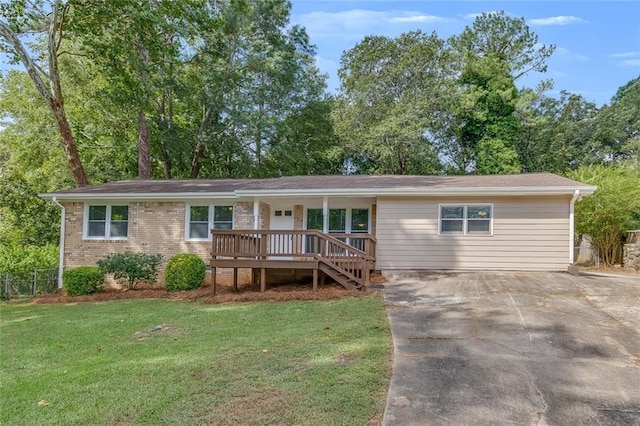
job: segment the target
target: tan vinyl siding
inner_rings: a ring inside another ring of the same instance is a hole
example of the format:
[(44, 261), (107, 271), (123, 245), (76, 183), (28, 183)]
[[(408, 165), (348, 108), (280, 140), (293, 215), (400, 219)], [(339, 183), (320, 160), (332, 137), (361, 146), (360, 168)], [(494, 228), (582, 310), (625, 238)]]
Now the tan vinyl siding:
[[(569, 247), (569, 196), (556, 196), (552, 197), (479, 197), (421, 198), (379, 197), (377, 204), (377, 268), (382, 269), (479, 269), (532, 270), (564, 270), (568, 267)], [(457, 204), (474, 203), (493, 204), (493, 235), (464, 235), (456, 234), (438, 235), (438, 205), (451, 203)]]

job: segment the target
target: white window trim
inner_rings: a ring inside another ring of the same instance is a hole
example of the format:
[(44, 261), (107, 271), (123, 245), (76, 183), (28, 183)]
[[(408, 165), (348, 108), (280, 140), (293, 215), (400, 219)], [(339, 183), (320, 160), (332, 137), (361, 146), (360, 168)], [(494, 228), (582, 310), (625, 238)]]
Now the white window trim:
[[(363, 210), (368, 210), (368, 229), (367, 233), (354, 233), (357, 234), (361, 234), (370, 235), (371, 233), (372, 217), (371, 213), (372, 209), (370, 205), (366, 207), (336, 207), (334, 208), (330, 207), (329, 210), (340, 209), (346, 209), (345, 228), (346, 228), (344, 232), (335, 232), (338, 233), (344, 233), (349, 234), (353, 233), (352, 230), (352, 209)], [(305, 206), (303, 213), (303, 229), (307, 230), (307, 223), (308, 211), (309, 209), (318, 210), (322, 210), (322, 208), (317, 208), (311, 207), (309, 208)]]
[[(438, 236), (458, 236), (481, 237), (494, 236), (493, 228), (495, 213), (493, 203), (440, 203), (438, 206)], [(468, 233), (468, 225), (467, 208), (474, 206), (490, 206), (491, 210), (489, 233)], [(442, 219), (441, 215), (442, 207), (463, 207), (463, 232), (442, 232)]]
[[(83, 228), (83, 240), (96, 240), (125, 241), (128, 239), (130, 218), (129, 217), (129, 204), (109, 203), (84, 203)], [(127, 225), (127, 236), (123, 237), (110, 237), (111, 217), (111, 210), (112, 206), (128, 206)], [(89, 224), (89, 208), (92, 206), (106, 206), (105, 219), (105, 236), (88, 236)]]
[[(185, 212), (185, 218), (184, 237), (186, 241), (211, 241), (212, 239), (210, 232), (214, 225), (214, 208), (217, 206), (233, 206), (232, 217), (232, 229), (236, 228), (235, 227), (235, 204), (227, 202), (221, 202), (219, 203), (209, 204), (189, 203), (186, 205)], [(207, 238), (190, 238), (190, 212), (192, 206), (197, 207), (201, 207), (203, 206), (208, 207), (208, 226), (209, 232)]]

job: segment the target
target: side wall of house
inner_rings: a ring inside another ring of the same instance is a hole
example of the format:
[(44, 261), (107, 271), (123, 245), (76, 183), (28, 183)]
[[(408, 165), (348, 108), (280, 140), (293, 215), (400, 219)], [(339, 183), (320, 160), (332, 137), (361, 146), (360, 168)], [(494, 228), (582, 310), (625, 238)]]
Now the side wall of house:
[[(454, 270), (475, 269), (514, 270), (566, 270), (569, 260), (569, 196), (555, 196), (551, 197), (444, 197), (434, 198), (380, 197), (377, 204), (377, 269), (450, 269)], [(493, 205), (493, 235), (438, 235), (438, 206), (442, 203), (481, 203)]]
[[(129, 251), (153, 254), (158, 253), (163, 256), (163, 261), (158, 279), (159, 284), (163, 282), (163, 272), (167, 260), (174, 255), (181, 253), (192, 253), (198, 255), (208, 266), (210, 257), (211, 241), (189, 241), (185, 239), (185, 224), (186, 202), (128, 202), (129, 210), (128, 235), (126, 240), (107, 240), (83, 239), (84, 202), (64, 202), (66, 213), (64, 263), (66, 268), (81, 266), (95, 266), (97, 261), (106, 254)], [(234, 206), (234, 228), (239, 229), (253, 229), (253, 202), (237, 202)], [(218, 268), (217, 277), (221, 284), (231, 283), (232, 277), (231, 270)], [(250, 278), (250, 270), (241, 270), (239, 276), (240, 282), (248, 282)]]

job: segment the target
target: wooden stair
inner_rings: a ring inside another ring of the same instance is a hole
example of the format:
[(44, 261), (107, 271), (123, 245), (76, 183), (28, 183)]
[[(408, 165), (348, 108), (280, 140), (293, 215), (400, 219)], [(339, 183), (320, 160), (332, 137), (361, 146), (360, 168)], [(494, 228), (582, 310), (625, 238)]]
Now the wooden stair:
[(341, 285), (346, 288), (353, 289), (363, 289), (365, 285), (361, 281), (352, 275), (347, 273), (346, 271), (342, 271), (335, 267), (335, 265), (327, 263), (320, 261), (318, 269), (328, 276), (332, 278)]

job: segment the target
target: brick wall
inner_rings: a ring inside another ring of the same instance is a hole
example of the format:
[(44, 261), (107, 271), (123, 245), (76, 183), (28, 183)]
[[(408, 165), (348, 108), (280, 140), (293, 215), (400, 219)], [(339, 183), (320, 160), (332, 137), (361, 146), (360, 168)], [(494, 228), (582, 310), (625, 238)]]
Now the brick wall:
[(234, 207), (234, 229), (244, 230), (253, 229), (254, 227), (253, 202), (237, 202)]
[[(108, 253), (129, 251), (153, 254), (158, 253), (163, 256), (158, 282), (162, 284), (164, 267), (169, 258), (178, 253), (192, 253), (197, 255), (209, 265), (210, 241), (186, 241), (185, 236), (185, 214), (186, 204), (182, 202), (129, 202), (128, 239), (123, 241), (113, 240), (83, 240), (83, 225), (84, 203), (64, 203), (66, 211), (64, 262), (66, 268), (81, 266), (95, 266), (97, 261)], [(253, 229), (253, 202), (238, 202), (234, 207), (234, 219), (237, 229)], [(217, 279), (220, 284), (229, 284), (232, 279), (232, 271), (228, 269), (217, 269)], [(250, 270), (239, 270), (239, 279), (241, 283), (250, 282)]]

